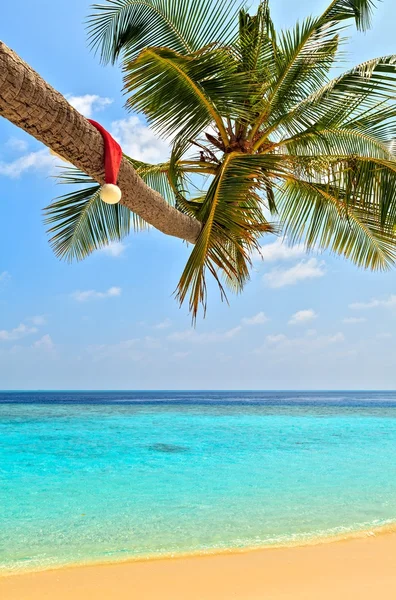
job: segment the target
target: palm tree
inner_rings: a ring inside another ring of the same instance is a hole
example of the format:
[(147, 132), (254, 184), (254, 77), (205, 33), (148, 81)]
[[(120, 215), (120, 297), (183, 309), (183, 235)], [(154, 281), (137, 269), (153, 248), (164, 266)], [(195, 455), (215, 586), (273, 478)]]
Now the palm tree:
[[(330, 70), (342, 62), (343, 32), (349, 20), (362, 30), (369, 26), (373, 0), (333, 0), (322, 16), (311, 17), (287, 31), (275, 32), (267, 0), (261, 1), (256, 15), (251, 15), (234, 0), (107, 0), (106, 4), (94, 6), (89, 21), (89, 38), (104, 63), (121, 61), (128, 109), (143, 113), (152, 127), (171, 142), (170, 161), (155, 166), (124, 157), (143, 179), (192, 224), (199, 223), (196, 240), (176, 291), (181, 303), (188, 297), (193, 320), (201, 303), (206, 308), (206, 272), (213, 274), (224, 297), (226, 286), (240, 292), (248, 278), (252, 252), (259, 249), (260, 239), (265, 232), (279, 232), (293, 242), (303, 240), (307, 248), (327, 249), (350, 259), (358, 266), (373, 269), (388, 269), (396, 260), (396, 164), (394, 148), (396, 107), (394, 102), (396, 55), (375, 58), (331, 79)], [(81, 259), (99, 247), (128, 233), (131, 221), (124, 207), (104, 207), (99, 200), (99, 185), (87, 176), (68, 170), (62, 181), (84, 186), (53, 202), (46, 211), (55, 252), (61, 257)], [(132, 221), (136, 227), (145, 227), (145, 220), (136, 216)]]
[[(55, 90), (14, 52), (0, 41), (0, 116), (4, 117), (33, 136), (97, 181), (104, 184), (103, 140), (100, 134), (90, 122), (74, 109), (62, 95)], [(114, 235), (122, 235), (125, 231), (122, 222), (129, 222), (130, 210), (164, 233), (181, 238), (194, 243), (201, 229), (201, 223), (171, 206), (159, 193), (148, 187), (138, 175), (129, 160), (123, 159), (119, 174), (119, 183), (123, 192), (121, 204), (112, 213), (101, 207), (103, 211), (102, 224), (111, 222), (112, 214), (119, 226)], [(80, 228), (76, 226), (76, 241), (80, 233)]]

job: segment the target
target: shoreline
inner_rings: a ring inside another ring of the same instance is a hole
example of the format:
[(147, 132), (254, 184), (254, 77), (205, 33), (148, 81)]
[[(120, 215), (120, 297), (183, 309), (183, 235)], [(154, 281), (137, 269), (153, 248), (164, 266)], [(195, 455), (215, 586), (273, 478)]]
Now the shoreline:
[(349, 541), (396, 534), (396, 521), (391, 521), (385, 524), (375, 525), (367, 528), (350, 530), (342, 533), (331, 533), (321, 536), (303, 537), (288, 541), (262, 545), (222, 548), (211, 548), (202, 550), (182, 552), (170, 552), (159, 554), (132, 556), (107, 560), (88, 560), (80, 562), (50, 565), (31, 569), (0, 570), (0, 581), (5, 578), (50, 572), (57, 572), (67, 569), (77, 569), (93, 567), (101, 567), (142, 563), (148, 563), (172, 560), (221, 556), (228, 556), (275, 550), (294, 549), (340, 543)]
[(389, 535), (396, 534), (396, 519), (383, 524), (370, 526), (366, 528), (350, 530), (319, 536), (303, 537), (287, 541), (261, 545), (223, 548), (219, 547), (187, 552), (170, 552), (159, 554), (132, 556), (107, 560), (88, 560), (80, 562), (44, 566), (40, 568), (32, 568), (9, 570), (0, 570), (0, 582), (5, 578), (61, 571), (68, 569), (75, 569), (144, 563), (148, 563), (173, 560), (190, 559), (220, 556), (228, 556), (278, 550), (294, 549), (332, 544)]
[(35, 600), (49, 598), (81, 600), (104, 600), (136, 597), (143, 600), (230, 600), (255, 600), (260, 598), (304, 600), (357, 598), (364, 600), (377, 596), (383, 600), (396, 598), (396, 531), (374, 535), (367, 535), (352, 539), (291, 547), (259, 549), (208, 555), (122, 562), (98, 565), (68, 567), (1, 577), (0, 582), (0, 596), (6, 600)]

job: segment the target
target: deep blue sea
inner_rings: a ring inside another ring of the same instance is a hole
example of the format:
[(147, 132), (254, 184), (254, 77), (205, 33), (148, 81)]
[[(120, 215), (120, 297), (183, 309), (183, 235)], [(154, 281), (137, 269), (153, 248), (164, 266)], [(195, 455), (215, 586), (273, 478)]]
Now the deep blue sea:
[(0, 392), (0, 571), (31, 570), (74, 564), (300, 543), (332, 536), (344, 536), (396, 524), (396, 392)]

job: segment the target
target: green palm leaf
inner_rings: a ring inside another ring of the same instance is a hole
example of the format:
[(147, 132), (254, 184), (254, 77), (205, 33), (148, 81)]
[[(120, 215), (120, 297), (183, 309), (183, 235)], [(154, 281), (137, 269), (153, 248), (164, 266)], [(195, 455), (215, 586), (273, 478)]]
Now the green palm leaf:
[(382, 115), (380, 122), (384, 124), (394, 117), (391, 106), (385, 102), (394, 101), (396, 85), (396, 55), (389, 55), (366, 61), (327, 83), (299, 103), (288, 112), (276, 117), (262, 134), (263, 139), (273, 131), (277, 130), (285, 136), (294, 135), (304, 132), (320, 131), (322, 128), (337, 127), (350, 122), (358, 122), (362, 117), (366, 121), (372, 117), (378, 124), (375, 114)]
[(284, 225), (284, 230), (289, 240), (293, 243), (304, 240), (308, 248), (329, 249), (335, 253), (346, 257), (358, 265), (375, 270), (387, 269), (396, 262), (396, 237), (392, 227), (383, 227), (379, 224), (377, 216), (356, 203), (352, 205), (348, 201), (346, 191), (330, 185), (316, 183), (295, 179), (289, 179), (285, 185), (283, 192), (279, 201), (281, 219)]
[(396, 161), (377, 158), (348, 155), (339, 157), (322, 155), (317, 157), (302, 156), (294, 157), (295, 168), (299, 169), (299, 175), (311, 182), (318, 183), (324, 182), (343, 193), (348, 207), (354, 208), (365, 211), (372, 218), (376, 218), (379, 227), (393, 230), (396, 225)]
[(217, 49), (210, 49), (192, 54), (187, 57), (170, 50), (162, 48), (149, 48), (141, 52), (136, 60), (125, 64), (124, 90), (130, 95), (126, 103), (129, 108), (140, 112), (144, 112), (149, 121), (160, 134), (170, 136), (182, 133), (184, 139), (196, 136), (212, 123), (217, 127), (224, 145), (229, 142), (223, 117), (234, 118), (246, 112), (245, 102), (246, 92), (249, 87), (243, 73), (237, 73), (238, 65), (227, 52)]
[[(47, 230), (50, 236), (50, 243), (56, 255), (69, 261), (83, 259), (94, 251), (122, 238), (129, 234), (131, 223), (131, 212), (121, 204), (111, 205), (102, 202), (99, 195), (101, 186), (89, 177), (76, 169), (70, 168), (60, 176), (61, 183), (84, 186), (56, 199), (45, 209), (45, 223), (52, 226)], [(142, 225), (140, 221), (136, 220), (136, 225)]]
[(388, 140), (383, 140), (379, 137), (351, 127), (336, 127), (317, 131), (313, 130), (304, 132), (286, 140), (282, 143), (280, 147), (287, 150), (290, 154), (296, 155), (301, 154), (309, 154), (316, 155), (321, 154), (345, 155), (370, 156), (378, 158), (391, 159), (392, 155)]
[(235, 291), (240, 291), (249, 276), (250, 255), (257, 246), (259, 237), (273, 229), (264, 216), (263, 210), (265, 203), (257, 192), (263, 180), (261, 163), (254, 170), (248, 156), (244, 156), (237, 153), (231, 153), (225, 158), (198, 209), (196, 215), (204, 224), (200, 235), (191, 253), (178, 285), (177, 296), (180, 302), (184, 301), (188, 293), (190, 293), (190, 310), (195, 321), (200, 303), (206, 310), (206, 290), (205, 273), (208, 268), (217, 281), (224, 297), (225, 292), (216, 269), (221, 269), (227, 285)]
[(196, 51), (215, 41), (224, 44), (229, 43), (236, 33), (236, 18), (239, 0), (228, 0), (220, 2), (216, 0), (108, 0), (106, 4), (93, 6), (94, 11), (88, 19), (88, 35), (91, 46), (96, 50), (100, 50), (103, 62), (115, 61), (122, 51), (127, 61), (133, 60), (145, 47), (166, 47), (182, 54), (188, 54)]
[(272, 83), (271, 89), (268, 95), (264, 98), (260, 112), (251, 133), (252, 140), (266, 118), (270, 113), (274, 116), (280, 116), (289, 110), (291, 106), (301, 100), (325, 82), (325, 78), (335, 58), (339, 42), (339, 34), (343, 26), (342, 22), (349, 19), (355, 19), (358, 28), (365, 29), (369, 24), (371, 11), (374, 3), (370, 0), (333, 0), (327, 10), (318, 18), (309, 17), (300, 26), (298, 22), (294, 29), (282, 33), (278, 42), (279, 50), (277, 54), (277, 76)]
[(324, 14), (327, 19), (337, 21), (341, 21), (350, 19), (354, 19), (359, 30), (365, 31), (370, 27), (372, 14), (375, 4), (374, 0), (333, 0)]

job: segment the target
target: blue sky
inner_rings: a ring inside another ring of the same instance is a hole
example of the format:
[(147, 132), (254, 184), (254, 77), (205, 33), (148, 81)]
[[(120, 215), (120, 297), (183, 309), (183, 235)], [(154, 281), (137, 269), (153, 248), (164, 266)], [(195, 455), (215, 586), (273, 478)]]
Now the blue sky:
[[(220, 302), (215, 286), (209, 286), (209, 304), (206, 320), (200, 318), (194, 331), (186, 307), (179, 308), (172, 295), (189, 252), (185, 244), (153, 230), (130, 238), (77, 264), (69, 265), (56, 259), (49, 246), (42, 221), (42, 208), (61, 192), (51, 176), (55, 163), (42, 146), (6, 121), (0, 119), (0, 181), (2, 191), (0, 205), (0, 389), (353, 389), (396, 388), (396, 298), (395, 271), (381, 274), (366, 272), (328, 254), (305, 256), (302, 247), (289, 248), (272, 236), (263, 240), (264, 261), (256, 260), (251, 281), (241, 296), (230, 298), (230, 306)], [(87, 49), (83, 22), (90, 9), (87, 0), (71, 0), (58, 2), (15, 0), (2, 7), (2, 39), (83, 112), (99, 120), (119, 138), (126, 153), (151, 162), (166, 156), (166, 144), (156, 139), (139, 117), (124, 112), (119, 69), (102, 67)], [(354, 63), (396, 51), (394, 28), (396, 8), (392, 0), (383, 0), (375, 14), (373, 30), (365, 34), (353, 34), (347, 61)], [(316, 0), (273, 0), (273, 15), (278, 25), (287, 26), (311, 13), (319, 13), (328, 3)]]

